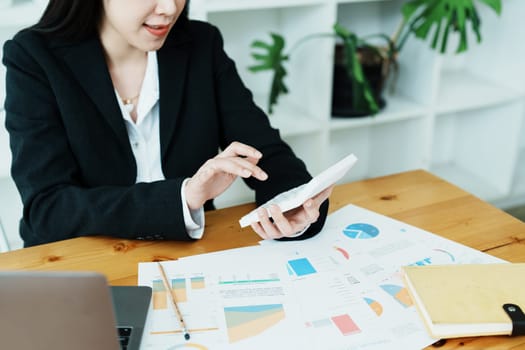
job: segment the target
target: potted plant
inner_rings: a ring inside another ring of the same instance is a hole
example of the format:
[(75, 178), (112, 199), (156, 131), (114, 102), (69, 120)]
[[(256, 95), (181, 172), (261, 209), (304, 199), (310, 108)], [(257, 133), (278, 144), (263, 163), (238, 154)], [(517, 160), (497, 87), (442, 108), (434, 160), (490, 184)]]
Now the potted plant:
[[(333, 32), (309, 35), (303, 38), (286, 54), (285, 50), (286, 42), (284, 36), (271, 32), (272, 41), (268, 43), (261, 40), (255, 40), (251, 46), (253, 50), (252, 55), (256, 63), (248, 68), (251, 72), (270, 70), (273, 74), (268, 103), (268, 112), (272, 113), (280, 95), (288, 93), (285, 78), (287, 74), (285, 66), (295, 48), (303, 42), (314, 38), (327, 37), (337, 38), (334, 67), (334, 91), (332, 107), (332, 114), (355, 116), (375, 114), (385, 105), (382, 95), (386, 80), (392, 71), (397, 72), (396, 59), (401, 52), (406, 41), (411, 35), (424, 41), (432, 34), (430, 47), (442, 53), (447, 51), (450, 32), (457, 32), (459, 39), (456, 54), (468, 50), (467, 38), (470, 26), (478, 43), (481, 42), (481, 23), (476, 1), (488, 6), (499, 15), (501, 11), (501, 0), (409, 0), (401, 8), (402, 19), (394, 35), (379, 34), (367, 37), (361, 37), (338, 24), (334, 25)], [(377, 38), (382, 40), (381, 44), (376, 43)]]
[[(394, 41), (384, 34), (373, 35), (362, 39), (337, 23), (334, 27), (334, 32), (341, 41), (335, 46), (332, 104), (332, 116), (364, 116), (376, 113), (387, 104), (383, 98), (383, 91), (392, 68), (397, 72), (397, 63), (396, 59), (398, 51)], [(374, 44), (369, 41), (375, 38), (383, 39), (383, 44)]]

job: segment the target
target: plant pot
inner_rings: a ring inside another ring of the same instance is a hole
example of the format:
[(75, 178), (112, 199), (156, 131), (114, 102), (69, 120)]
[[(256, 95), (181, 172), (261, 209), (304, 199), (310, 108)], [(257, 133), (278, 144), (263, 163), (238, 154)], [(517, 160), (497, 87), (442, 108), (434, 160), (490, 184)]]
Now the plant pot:
[[(347, 72), (343, 46), (337, 43), (335, 53), (332, 98), (332, 117), (361, 117), (371, 115), (373, 112), (366, 106), (354, 106), (354, 94), (351, 75)], [(373, 97), (380, 109), (385, 108), (386, 102), (382, 95), (388, 73), (389, 62), (375, 51), (368, 48), (358, 48), (358, 54), (364, 75), (372, 91)]]

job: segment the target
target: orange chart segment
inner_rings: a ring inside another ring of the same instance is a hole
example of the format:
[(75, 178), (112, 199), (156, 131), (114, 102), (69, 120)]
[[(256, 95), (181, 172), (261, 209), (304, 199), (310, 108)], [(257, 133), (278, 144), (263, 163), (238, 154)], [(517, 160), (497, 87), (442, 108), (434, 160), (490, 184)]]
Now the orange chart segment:
[(167, 307), (167, 293), (164, 286), (162, 281), (160, 280), (154, 280), (152, 285), (152, 289), (153, 309), (156, 310), (166, 309)]
[(205, 281), (204, 277), (192, 277), (190, 280), (192, 290), (193, 289), (204, 289), (205, 287)]
[[(162, 280), (153, 280), (152, 284), (152, 288), (153, 310), (162, 310), (167, 308), (168, 304), (167, 300), (168, 294), (163, 284)], [(171, 279), (172, 288), (175, 298), (177, 302), (187, 302), (186, 281), (183, 277), (179, 279)]]
[(383, 312), (383, 308), (381, 304), (375, 300), (368, 298), (365, 297), (364, 299), (369, 306), (374, 312), (377, 316), (380, 316)]
[(386, 292), (392, 296), (396, 301), (404, 307), (407, 308), (413, 305), (413, 302), (408, 293), (407, 289), (401, 286), (388, 284), (389, 285), (381, 285), (381, 288)]
[(228, 332), (229, 342), (232, 343), (255, 336), (272, 327), (285, 318), (284, 308), (282, 304), (273, 304), (269, 305), (239, 306), (223, 308), (224, 310)]
[(186, 278), (176, 278), (178, 279), (173, 279), (171, 280), (173, 293), (175, 294), (175, 298), (177, 302), (187, 302), (186, 282)]

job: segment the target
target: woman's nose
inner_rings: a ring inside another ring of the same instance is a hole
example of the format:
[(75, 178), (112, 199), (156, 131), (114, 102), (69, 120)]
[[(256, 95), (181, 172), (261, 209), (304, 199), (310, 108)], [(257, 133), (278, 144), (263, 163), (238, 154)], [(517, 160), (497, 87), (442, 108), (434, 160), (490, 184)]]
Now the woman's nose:
[(167, 16), (174, 15), (177, 11), (177, 4), (176, 0), (157, 0), (157, 2), (156, 13), (160, 14), (169, 15)]

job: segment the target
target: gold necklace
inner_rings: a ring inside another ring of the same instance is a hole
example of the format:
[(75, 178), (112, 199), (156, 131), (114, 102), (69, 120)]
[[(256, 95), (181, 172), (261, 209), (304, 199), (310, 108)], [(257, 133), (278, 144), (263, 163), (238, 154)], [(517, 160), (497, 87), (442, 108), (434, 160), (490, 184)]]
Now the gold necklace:
[(123, 101), (124, 105), (129, 105), (133, 103), (133, 99), (134, 100), (139, 97), (139, 94), (131, 98), (122, 98), (122, 103)]

